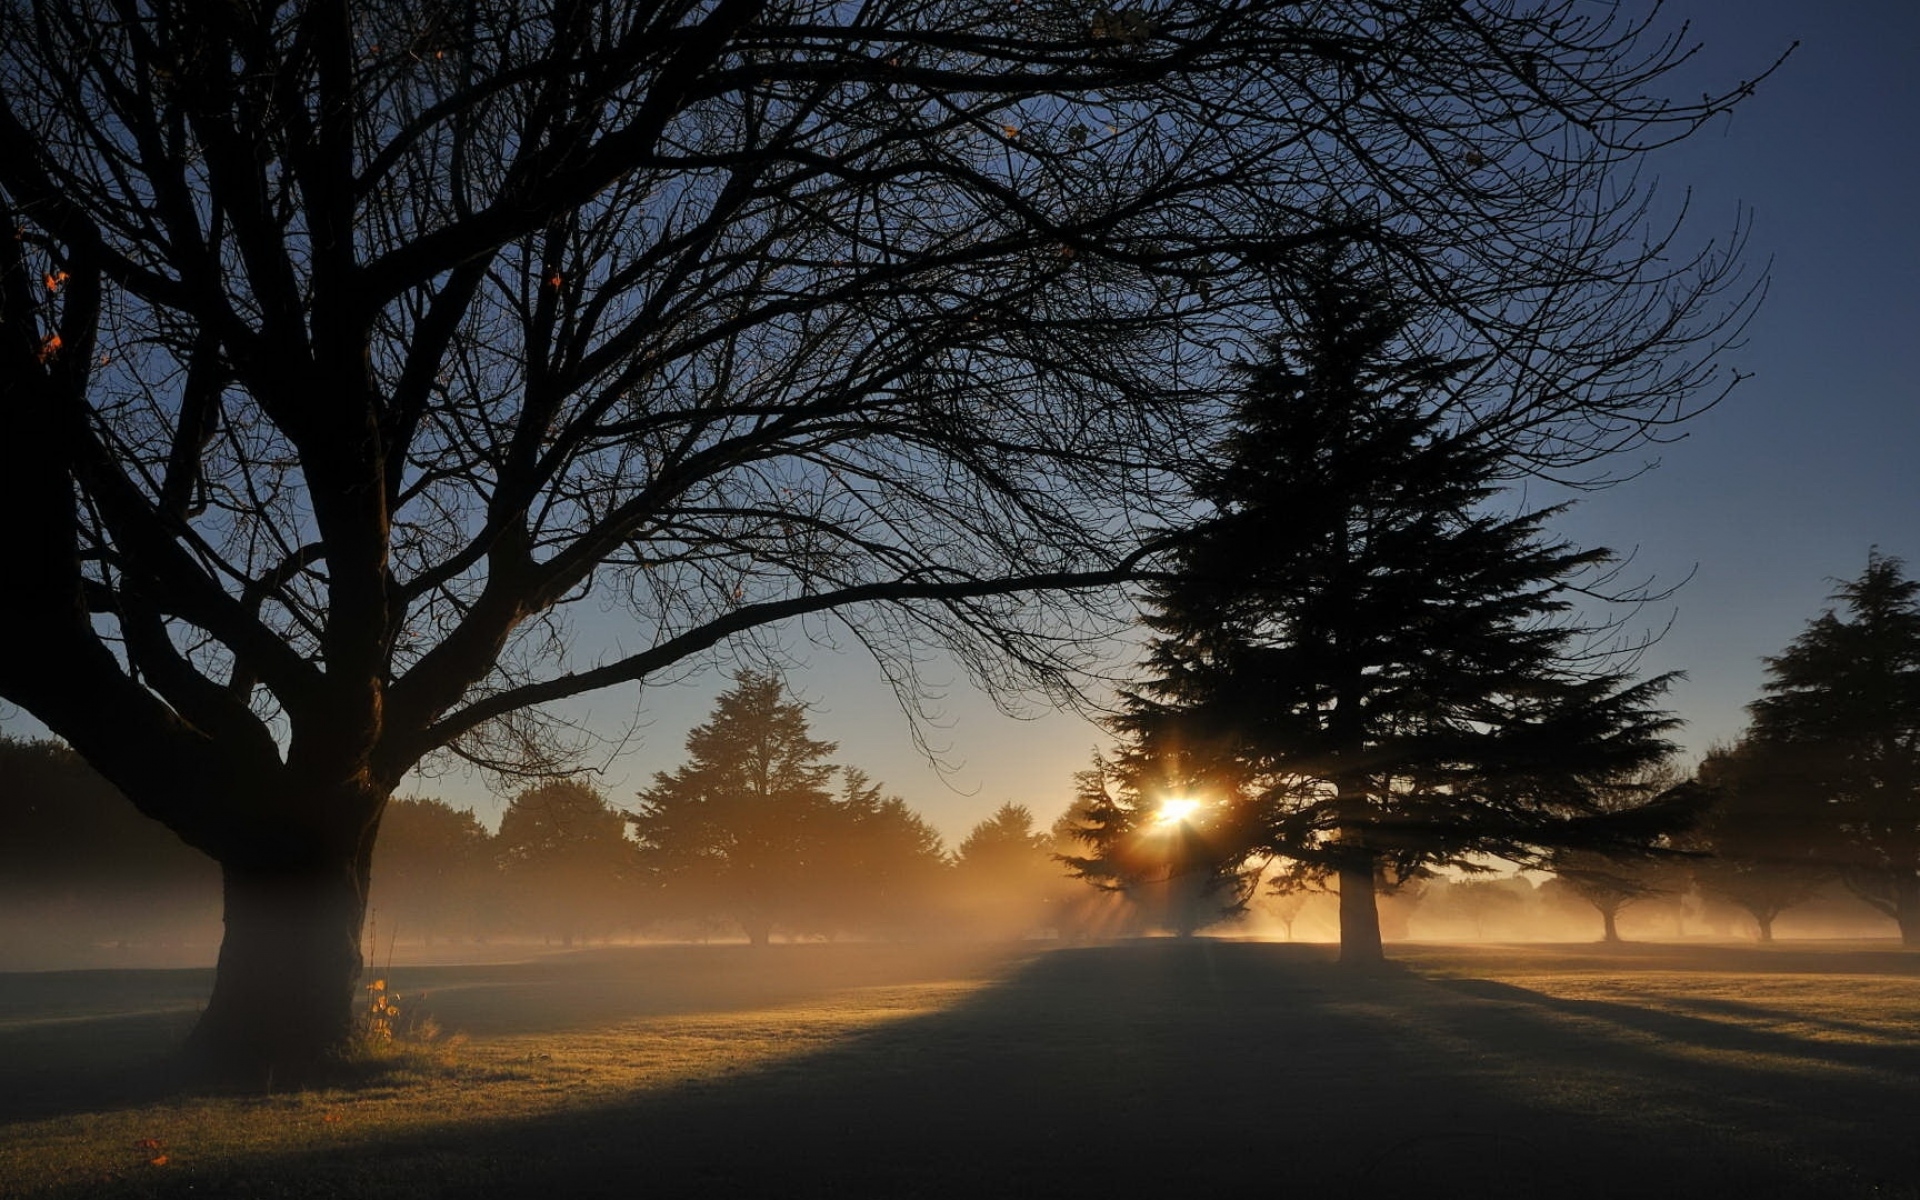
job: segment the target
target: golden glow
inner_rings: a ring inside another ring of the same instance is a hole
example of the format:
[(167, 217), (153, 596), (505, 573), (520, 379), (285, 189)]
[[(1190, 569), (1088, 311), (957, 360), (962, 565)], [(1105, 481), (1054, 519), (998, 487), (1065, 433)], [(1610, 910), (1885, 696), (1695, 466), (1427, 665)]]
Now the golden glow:
[(1154, 818), (1155, 823), (1161, 825), (1172, 825), (1187, 822), (1201, 807), (1201, 802), (1191, 798), (1172, 798), (1162, 802), (1157, 811)]

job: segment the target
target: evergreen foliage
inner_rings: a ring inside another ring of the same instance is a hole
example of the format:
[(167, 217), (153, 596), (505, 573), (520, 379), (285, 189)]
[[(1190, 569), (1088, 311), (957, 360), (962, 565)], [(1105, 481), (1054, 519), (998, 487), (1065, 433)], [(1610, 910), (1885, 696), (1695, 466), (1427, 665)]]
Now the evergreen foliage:
[(774, 925), (801, 917), (806, 892), (822, 866), (824, 836), (834, 803), (830, 788), (835, 766), (826, 760), (837, 745), (810, 737), (804, 706), (787, 698), (783, 681), (775, 674), (743, 671), (735, 675), (735, 686), (719, 697), (711, 720), (690, 732), (686, 741), (689, 761), (672, 773), (657, 773), (652, 787), (641, 793), (639, 810), (628, 815), (644, 862), (660, 883), (671, 910), (719, 911), (738, 923), (754, 944), (765, 944)]
[(1472, 365), (1420, 353), (1408, 331), (1414, 314), (1363, 276), (1364, 263), (1333, 252), (1300, 279), (1262, 361), (1242, 367), (1234, 430), (1195, 492), (1209, 511), (1180, 542), (1166, 577), (1148, 591), (1148, 680), (1125, 695), (1117, 759), (1096, 769), (1116, 786), (1105, 807), (1093, 804), (1104, 865), (1151, 828), (1153, 807), (1170, 794), (1208, 797), (1194, 824), (1226, 865), (1262, 850), (1286, 856), (1294, 883), (1340, 878), (1344, 959), (1367, 962), (1381, 956), (1373, 886), (1445, 865), (1474, 871), (1490, 856), (1536, 864), (1556, 846), (1621, 852), (1680, 822), (1680, 804), (1646, 802), (1612, 812), (1602, 793), (1667, 755), (1673, 719), (1655, 706), (1671, 677), (1634, 681), (1572, 612), (1579, 586), (1604, 578), (1609, 552), (1577, 549), (1545, 532), (1558, 507), (1507, 513), (1496, 505), (1508, 468), (1498, 444), (1447, 406), (1448, 381)]
[(823, 933), (850, 928), (895, 938), (922, 932), (933, 919), (951, 866), (939, 833), (898, 796), (888, 794), (862, 770), (843, 766), (840, 797), (829, 817), (823, 863), (821, 921)]
[[(775, 927), (792, 934), (832, 935), (848, 930), (897, 936), (922, 928), (936, 910), (949, 863), (938, 833), (899, 799), (856, 768), (841, 768), (828, 760), (836, 744), (811, 737), (804, 705), (789, 698), (779, 675), (748, 670), (735, 675), (735, 685), (718, 699), (711, 719), (688, 734), (688, 761), (672, 773), (660, 772), (628, 817), (665, 914), (701, 918), (719, 916), (736, 923), (755, 944), (765, 944)], [(832, 790), (836, 773), (841, 774), (838, 798)]]
[(960, 926), (978, 935), (1015, 938), (1047, 925), (1059, 931), (1067, 917), (1069, 888), (1085, 892), (1084, 886), (1070, 882), (1055, 857), (1055, 837), (1038, 826), (1030, 808), (1009, 801), (972, 827), (955, 852), (954, 886)]
[(1840, 584), (1832, 598), (1839, 607), (1817, 617), (1780, 655), (1766, 660), (1768, 677), (1762, 697), (1751, 705), (1750, 743), (1770, 764), (1770, 786), (1784, 792), (1780, 803), (1820, 814), (1818, 846), (1855, 895), (1899, 923), (1903, 943), (1920, 946), (1920, 583), (1905, 577), (1901, 560), (1874, 552), (1860, 577)]
[(1695, 778), (1712, 803), (1689, 841), (1706, 855), (1692, 862), (1694, 878), (1704, 890), (1720, 895), (1748, 913), (1755, 920), (1759, 941), (1772, 942), (1774, 921), (1782, 912), (1811, 900), (1835, 874), (1823, 846), (1830, 841), (1825, 829), (1829, 819), (1815, 787), (1798, 773), (1796, 756), (1750, 737), (1735, 746), (1710, 751), (1700, 765)]

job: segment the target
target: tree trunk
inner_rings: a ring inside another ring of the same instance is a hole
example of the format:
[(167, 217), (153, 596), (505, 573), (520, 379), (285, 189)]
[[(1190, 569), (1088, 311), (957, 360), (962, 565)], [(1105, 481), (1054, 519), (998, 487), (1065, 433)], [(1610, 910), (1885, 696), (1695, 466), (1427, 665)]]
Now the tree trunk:
[(186, 1050), (194, 1065), (223, 1081), (270, 1087), (303, 1083), (324, 1073), (350, 1045), (356, 1025), (356, 984), (363, 967), (360, 942), (365, 915), (370, 854), (345, 853), (332, 860), (286, 867), (223, 865), (225, 925), (212, 998), (188, 1040)]
[(1920, 948), (1920, 879), (1908, 878), (1900, 881), (1896, 886), (1895, 918), (1899, 927), (1903, 948)]
[(1376, 965), (1385, 962), (1375, 893), (1374, 864), (1371, 855), (1351, 857), (1338, 868), (1340, 931), (1340, 962), (1345, 965), (1360, 966)]
[(1774, 914), (1753, 913), (1758, 927), (1758, 941), (1762, 943), (1770, 943), (1774, 940), (1773, 931)]
[(1617, 943), (1621, 940), (1618, 932), (1616, 914), (1613, 910), (1603, 909), (1601, 913), (1603, 920), (1603, 943)]

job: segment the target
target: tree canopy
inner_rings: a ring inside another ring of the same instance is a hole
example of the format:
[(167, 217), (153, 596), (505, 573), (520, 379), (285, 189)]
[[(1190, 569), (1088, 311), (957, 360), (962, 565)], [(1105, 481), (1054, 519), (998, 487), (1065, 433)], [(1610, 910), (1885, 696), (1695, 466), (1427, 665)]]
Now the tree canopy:
[(622, 818), (597, 788), (578, 780), (555, 780), (522, 790), (507, 806), (492, 846), (501, 874), (510, 925), (570, 945), (579, 937), (606, 934), (610, 929), (632, 923), (632, 895), (637, 869), (635, 847), (626, 837)]
[(790, 936), (912, 936), (960, 916), (955, 894), (972, 888), (966, 872), (956, 871), (938, 833), (903, 801), (860, 769), (828, 761), (836, 746), (811, 737), (805, 706), (788, 696), (783, 679), (770, 671), (743, 670), (717, 702), (711, 720), (688, 734), (688, 761), (672, 772), (660, 772), (628, 815), (657, 910), (666, 917), (727, 918), (760, 945), (778, 929)]
[(1167, 802), (1186, 796), (1214, 861), (1230, 865), (1257, 851), (1284, 856), (1304, 884), (1337, 875), (1341, 892), (1343, 961), (1379, 959), (1376, 878), (1405, 879), (1440, 865), (1477, 871), (1488, 857), (1541, 865), (1552, 848), (1633, 846), (1675, 821), (1671, 805), (1615, 803), (1625, 778), (1665, 758), (1674, 718), (1655, 707), (1669, 677), (1635, 681), (1573, 614), (1574, 597), (1603, 585), (1607, 551), (1575, 549), (1544, 529), (1559, 508), (1505, 512), (1498, 482), (1507, 466), (1501, 441), (1448, 411), (1444, 381), (1471, 365), (1426, 354), (1405, 339), (1413, 315), (1391, 287), (1336, 250), (1302, 279), (1263, 358), (1242, 368), (1232, 431), (1197, 491), (1207, 509), (1176, 546), (1169, 575), (1147, 589), (1148, 679), (1125, 694), (1114, 766), (1121, 797), (1102, 839), (1109, 845), (1168, 828)]
[(1765, 777), (1736, 786), (1737, 795), (1758, 789), (1771, 798), (1756, 822), (1745, 819), (1727, 835), (1736, 840), (1746, 828), (1755, 839), (1777, 829), (1782, 811), (1795, 816), (1794, 825), (1813, 840), (1798, 839), (1797, 851), (1811, 845), (1858, 897), (1899, 924), (1903, 943), (1920, 946), (1920, 582), (1907, 578), (1901, 560), (1875, 552), (1858, 578), (1841, 582), (1832, 598), (1837, 606), (1818, 616), (1780, 655), (1766, 659), (1767, 677), (1762, 696), (1751, 704), (1747, 742)]

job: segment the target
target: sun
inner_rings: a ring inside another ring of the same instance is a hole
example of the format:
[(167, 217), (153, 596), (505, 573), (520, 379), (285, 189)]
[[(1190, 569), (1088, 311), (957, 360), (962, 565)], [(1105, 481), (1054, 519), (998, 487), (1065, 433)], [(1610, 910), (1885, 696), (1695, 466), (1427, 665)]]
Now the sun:
[(1191, 798), (1171, 798), (1161, 803), (1154, 816), (1154, 823), (1161, 825), (1171, 825), (1183, 823), (1193, 816), (1201, 807), (1201, 802)]

